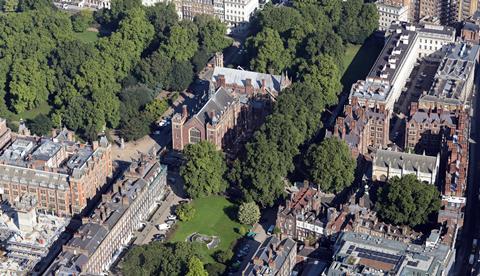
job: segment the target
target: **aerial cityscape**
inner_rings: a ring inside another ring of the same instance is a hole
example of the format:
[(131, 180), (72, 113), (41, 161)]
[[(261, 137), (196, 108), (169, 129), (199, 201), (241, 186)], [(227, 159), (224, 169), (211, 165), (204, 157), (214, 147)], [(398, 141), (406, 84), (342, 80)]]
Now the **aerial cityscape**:
[(480, 138), (479, 86), (480, 14), (477, 0), (209, 0), (0, 0), (0, 275), (137, 275), (238, 276), (480, 275)]

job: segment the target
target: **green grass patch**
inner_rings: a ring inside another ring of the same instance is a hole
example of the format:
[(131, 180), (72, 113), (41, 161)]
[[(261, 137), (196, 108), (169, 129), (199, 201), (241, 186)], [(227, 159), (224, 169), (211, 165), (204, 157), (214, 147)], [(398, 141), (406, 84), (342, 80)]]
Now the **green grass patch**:
[(236, 205), (232, 203), (223, 197), (217, 196), (212, 196), (212, 197), (197, 199), (192, 202), (196, 210), (195, 216), (191, 221), (178, 223), (175, 232), (172, 237), (171, 241), (184, 241), (191, 234), (196, 232), (202, 234), (216, 236), (220, 237), (220, 243), (216, 248), (209, 250), (205, 245), (204, 250), (205, 256), (208, 256), (208, 262), (214, 262), (212, 255), (215, 252), (219, 250), (231, 250), (230, 246), (238, 239), (242, 237), (238, 233), (238, 228), (243, 225), (233, 220), (233, 218), (236, 214)]
[(344, 90), (349, 91), (352, 84), (356, 82), (357, 80), (364, 79), (373, 65), (377, 58), (384, 44), (378, 38), (372, 37), (366, 40), (363, 45), (358, 45), (348, 44), (343, 62), (343, 66), (344, 70), (341, 80), (342, 85)]
[(98, 38), (98, 32), (95, 32), (86, 30), (86, 31), (79, 33), (74, 33), (75, 37), (79, 40), (86, 43), (95, 42)]
[(35, 108), (31, 110), (25, 111), (18, 114), (14, 114), (13, 112), (10, 118), (13, 121), (18, 121), (21, 119), (26, 120), (35, 118), (38, 114), (43, 114), (47, 115), (51, 110), (51, 108), (47, 102), (44, 102)]

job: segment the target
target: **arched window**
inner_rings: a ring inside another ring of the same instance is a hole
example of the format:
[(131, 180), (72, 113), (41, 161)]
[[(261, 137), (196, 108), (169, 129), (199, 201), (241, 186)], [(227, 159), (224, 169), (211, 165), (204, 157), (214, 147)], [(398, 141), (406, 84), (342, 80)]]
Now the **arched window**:
[(193, 144), (197, 143), (201, 141), (201, 134), (200, 130), (199, 130), (195, 128), (191, 128), (189, 131), (189, 141), (192, 145)]

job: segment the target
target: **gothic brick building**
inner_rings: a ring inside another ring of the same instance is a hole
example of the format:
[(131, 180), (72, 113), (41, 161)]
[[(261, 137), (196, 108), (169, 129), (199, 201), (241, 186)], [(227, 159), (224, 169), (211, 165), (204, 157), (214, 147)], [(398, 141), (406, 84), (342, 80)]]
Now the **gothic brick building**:
[(212, 142), (219, 149), (225, 149), (232, 148), (234, 144), (243, 138), (249, 136), (253, 130), (260, 126), (270, 109), (271, 102), (275, 100), (279, 92), (291, 84), (288, 76), (280, 76), (220, 67), (215, 67), (210, 81), (209, 96), (208, 100), (199, 111), (190, 115), (185, 105), (181, 114), (175, 114), (172, 119), (172, 142), (174, 150), (183, 150), (186, 145), (206, 140)]
[(468, 131), (469, 119), (468, 114), (463, 110), (458, 107), (456, 111), (451, 111), (439, 109), (432, 109), (426, 110), (418, 109), (418, 103), (412, 103), (410, 110), (410, 118), (407, 123), (405, 136), (406, 142), (406, 147), (414, 150), (418, 153), (425, 152), (430, 155), (435, 155), (440, 153), (441, 159), (440, 171), (446, 171), (446, 175), (441, 182), (441, 190), (443, 195), (450, 196), (462, 197), (466, 188), (466, 178), (468, 166), (468, 139), (469, 135)]
[(326, 135), (337, 137), (345, 141), (349, 146), (354, 157), (358, 157), (360, 154), (364, 155), (368, 153), (369, 147), (378, 148), (383, 148), (387, 146), (389, 142), (389, 135), (390, 115), (384, 104), (376, 104), (370, 108), (368, 104), (363, 106), (359, 104), (357, 98), (353, 97), (350, 105), (345, 106), (343, 116), (338, 116), (333, 132)]

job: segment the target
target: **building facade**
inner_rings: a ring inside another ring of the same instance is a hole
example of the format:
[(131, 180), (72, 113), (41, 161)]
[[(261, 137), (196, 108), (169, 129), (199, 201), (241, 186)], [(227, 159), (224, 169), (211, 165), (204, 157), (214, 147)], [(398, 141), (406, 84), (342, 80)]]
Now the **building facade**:
[(159, 201), (164, 198), (167, 188), (166, 180), (167, 168), (156, 161), (156, 156), (143, 156), (137, 161), (132, 163), (121, 179), (115, 183), (111, 191), (106, 194), (102, 195), (102, 200), (91, 216), (83, 220), (83, 224), (68, 243), (62, 247), (62, 251), (44, 275), (101, 275), (107, 272), (111, 265), (126, 247), (133, 236), (134, 231), (140, 228), (143, 222), (154, 210)]
[(380, 0), (374, 3), (377, 8), (379, 16), (379, 31), (385, 31), (389, 29), (392, 22), (409, 22), (409, 16), (410, 12), (409, 10), (409, 6), (402, 3), (398, 3), (397, 1), (392, 1)]
[(433, 61), (439, 61), (443, 58), (447, 51), (447, 45), (455, 41), (455, 31), (453, 28), (430, 24), (422, 24), (416, 25), (405, 23), (392, 24), (387, 34), (389, 35), (385, 45), (365, 80), (360, 80), (352, 85), (350, 93), (350, 102), (355, 96), (361, 105), (367, 105), (384, 104), (387, 110), (392, 111), (395, 103), (400, 96), (410, 74), (417, 60), (421, 58)]
[[(54, 138), (43, 138), (32, 136), (24, 136), (16, 135), (1, 149), (0, 164), (0, 198), (12, 202), (20, 196), (28, 193), (35, 196), (38, 201), (37, 209), (42, 212), (54, 213), (59, 216), (68, 216), (80, 213), (90, 200), (96, 195), (98, 190), (106, 184), (108, 179), (112, 174), (111, 146), (105, 137), (90, 146), (73, 141), (73, 135), (65, 129)], [(5, 125), (0, 125), (5, 133)]]
[(287, 77), (220, 67), (215, 66), (210, 83), (210, 89), (207, 101), (199, 111), (190, 116), (186, 106), (184, 106), (182, 114), (175, 114), (172, 119), (172, 144), (174, 150), (183, 150), (187, 144), (193, 144), (202, 141), (210, 141), (219, 149), (232, 149), (236, 141), (249, 136), (251, 132), (262, 124), (263, 120), (269, 112), (271, 103), (284, 88), (288, 87), (291, 83)]
[(447, 269), (452, 257), (451, 249), (446, 245), (438, 243), (438, 239), (432, 238), (426, 243), (422, 245), (404, 243), (399, 241), (395, 241), (354, 232), (345, 232), (337, 240), (334, 246), (334, 260), (328, 271), (328, 276), (355, 275), (447, 275)]
[(369, 152), (369, 148), (385, 148), (389, 142), (390, 114), (386, 109), (384, 104), (370, 105), (367, 100), (366, 105), (361, 105), (356, 97), (351, 97), (351, 104), (345, 105), (343, 116), (339, 116), (337, 119), (332, 133), (327, 133), (327, 136), (334, 136), (346, 142), (352, 151), (352, 155), (356, 158), (360, 155), (365, 155)]
[(384, 182), (393, 177), (397, 177), (401, 178), (406, 175), (412, 174), (415, 175), (418, 180), (430, 184), (435, 185), (437, 182), (440, 163), (440, 156), (430, 156), (399, 152), (388, 150), (383, 150), (379, 149), (373, 154), (372, 167), (372, 174), (371, 179), (375, 181), (380, 181)]
[(280, 230), (283, 237), (289, 237), (297, 240), (304, 241), (308, 238), (318, 239), (325, 234), (324, 230), (326, 222), (320, 219), (322, 212), (320, 196), (318, 190), (312, 187), (303, 187), (297, 191), (290, 194), (285, 206), (281, 206), (278, 211), (276, 225)]

